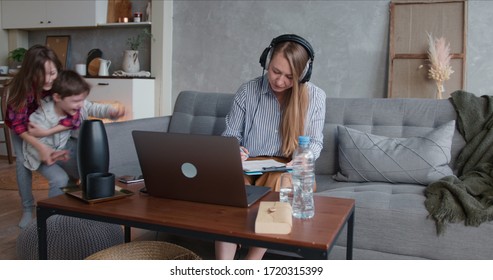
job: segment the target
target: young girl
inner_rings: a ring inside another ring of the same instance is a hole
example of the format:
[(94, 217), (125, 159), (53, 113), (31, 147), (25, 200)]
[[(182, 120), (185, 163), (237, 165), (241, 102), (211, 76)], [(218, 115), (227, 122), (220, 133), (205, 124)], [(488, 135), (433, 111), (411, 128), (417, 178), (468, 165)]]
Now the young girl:
[[(29, 133), (29, 117), (38, 107), (42, 98), (51, 95), (51, 90), (53, 83), (62, 67), (61, 63), (54, 52), (45, 46), (35, 45), (28, 49), (19, 71), (5, 87), (8, 93), (7, 108), (5, 119), (6, 124), (13, 131), (12, 138), (14, 149), (16, 156), (16, 177), (23, 210), (23, 215), (18, 227), (24, 228), (33, 219), (34, 203), (34, 198), (32, 194), (32, 171), (24, 167), (23, 142), (31, 144), (39, 153), (40, 160), (48, 165), (54, 164), (58, 155), (52, 148), (42, 143), (35, 137)], [(80, 122), (78, 114), (72, 116), (68, 116), (60, 121), (54, 132), (57, 132), (70, 129)]]

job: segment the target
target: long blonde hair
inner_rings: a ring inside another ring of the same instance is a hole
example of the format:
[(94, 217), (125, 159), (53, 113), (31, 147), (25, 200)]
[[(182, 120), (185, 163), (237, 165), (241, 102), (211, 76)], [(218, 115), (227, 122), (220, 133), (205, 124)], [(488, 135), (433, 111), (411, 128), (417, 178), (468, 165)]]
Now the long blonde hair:
[(281, 149), (285, 157), (291, 157), (293, 153), (298, 146), (298, 136), (305, 134), (305, 122), (309, 101), (307, 84), (299, 82), (306, 66), (309, 58), (308, 54), (302, 45), (292, 42), (286, 42), (276, 45), (273, 51), (272, 58), (277, 53), (282, 54), (289, 62), (292, 72), (293, 86), (286, 94), (282, 105), (282, 117), (280, 125), (280, 130), (282, 138), (282, 144)]

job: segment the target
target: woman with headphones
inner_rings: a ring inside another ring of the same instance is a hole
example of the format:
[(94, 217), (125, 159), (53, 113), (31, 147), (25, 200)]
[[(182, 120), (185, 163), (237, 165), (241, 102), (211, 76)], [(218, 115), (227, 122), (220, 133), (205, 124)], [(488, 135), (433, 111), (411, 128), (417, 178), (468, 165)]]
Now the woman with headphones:
[[(242, 84), (235, 95), (232, 107), (226, 118), (226, 128), (222, 135), (237, 138), (241, 147), (240, 152), (243, 160), (273, 159), (290, 165), (292, 155), (298, 146), (298, 136), (303, 135), (310, 136), (310, 147), (317, 159), (320, 154), (323, 141), (323, 131), (325, 115), (325, 92), (313, 84), (309, 82), (314, 58), (314, 52), (309, 42), (299, 36), (292, 34), (285, 34), (273, 39), (271, 43), (263, 52), (260, 58), (260, 65), (267, 70), (267, 74)], [(271, 187), (274, 191), (279, 191), (279, 179), (281, 172), (268, 172), (258, 176), (245, 176), (245, 184)], [(236, 244), (217, 241), (215, 246), (217, 259), (233, 259), (237, 248)], [(252, 247), (244, 259), (261, 259), (265, 252), (265, 248)]]

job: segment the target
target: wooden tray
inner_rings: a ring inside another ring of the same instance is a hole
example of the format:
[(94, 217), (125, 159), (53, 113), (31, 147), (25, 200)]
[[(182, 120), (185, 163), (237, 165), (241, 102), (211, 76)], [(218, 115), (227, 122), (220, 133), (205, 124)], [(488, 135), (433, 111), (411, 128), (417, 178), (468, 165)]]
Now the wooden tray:
[(78, 187), (70, 187), (62, 188), (63, 191), (68, 195), (76, 198), (85, 202), (89, 204), (92, 204), (119, 199), (135, 194), (131, 191), (126, 189), (124, 189), (118, 186), (115, 186), (115, 192), (114, 196), (110, 197), (101, 198), (93, 199), (86, 199), (83, 195), (82, 190)]

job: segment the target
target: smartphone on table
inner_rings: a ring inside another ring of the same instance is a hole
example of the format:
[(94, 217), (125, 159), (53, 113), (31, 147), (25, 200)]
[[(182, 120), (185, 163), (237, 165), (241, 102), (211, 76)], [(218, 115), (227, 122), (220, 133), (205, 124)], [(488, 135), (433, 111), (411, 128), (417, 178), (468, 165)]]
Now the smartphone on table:
[(127, 184), (136, 183), (144, 181), (143, 176), (141, 175), (135, 175), (137, 176), (131, 175), (125, 175), (118, 177), (118, 180), (123, 183)]

